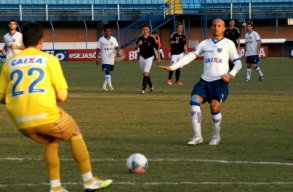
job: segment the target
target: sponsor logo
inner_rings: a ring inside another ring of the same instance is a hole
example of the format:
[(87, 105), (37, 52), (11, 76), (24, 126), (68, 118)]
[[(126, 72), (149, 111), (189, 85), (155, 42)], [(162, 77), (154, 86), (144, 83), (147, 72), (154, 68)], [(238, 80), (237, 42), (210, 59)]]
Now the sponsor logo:
[(96, 53), (94, 52), (92, 53), (70, 53), (68, 57), (71, 59), (89, 59), (96, 58)]

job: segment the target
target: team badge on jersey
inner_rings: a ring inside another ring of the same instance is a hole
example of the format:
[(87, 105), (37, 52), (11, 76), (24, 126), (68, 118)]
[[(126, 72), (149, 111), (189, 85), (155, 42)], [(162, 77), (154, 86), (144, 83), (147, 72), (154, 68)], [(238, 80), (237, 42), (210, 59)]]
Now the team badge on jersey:
[(223, 49), (221, 48), (217, 48), (217, 52), (220, 53), (221, 53)]

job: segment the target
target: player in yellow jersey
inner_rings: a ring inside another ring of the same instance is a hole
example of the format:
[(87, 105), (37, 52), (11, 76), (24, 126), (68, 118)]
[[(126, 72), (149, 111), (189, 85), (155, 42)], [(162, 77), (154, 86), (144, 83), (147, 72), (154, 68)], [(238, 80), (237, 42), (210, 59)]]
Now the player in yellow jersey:
[(89, 153), (78, 126), (71, 116), (59, 107), (57, 103), (66, 101), (68, 87), (59, 62), (55, 57), (41, 51), (43, 34), (42, 28), (36, 23), (28, 23), (22, 27), (23, 41), (26, 48), (6, 61), (2, 67), (0, 78), (0, 102), (5, 104), (6, 108), (12, 119), (21, 133), (37, 142), (45, 145), (44, 159), (49, 173), (50, 185), (51, 187), (50, 192), (68, 192), (61, 186), (60, 175), (60, 167), (58, 155), (58, 146), (60, 141), (68, 141), (70, 144), (72, 156), (77, 163), (82, 177), (85, 191), (89, 192), (98, 190), (110, 186), (113, 180), (103, 180), (93, 177)]

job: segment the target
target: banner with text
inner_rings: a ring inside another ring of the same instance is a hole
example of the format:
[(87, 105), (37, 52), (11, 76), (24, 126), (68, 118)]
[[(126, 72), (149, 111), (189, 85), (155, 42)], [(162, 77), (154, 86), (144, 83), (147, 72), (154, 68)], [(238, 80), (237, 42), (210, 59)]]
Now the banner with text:
[[(96, 59), (96, 50), (94, 49), (77, 49), (79, 50), (73, 49), (75, 50), (45, 50), (43, 51), (53, 55), (59, 59), (61, 61), (95, 61)], [(138, 51), (137, 51), (132, 48), (127, 48), (122, 50), (123, 56), (119, 58), (116, 58), (116, 61), (134, 61), (138, 59)], [(160, 53), (162, 60), (170, 60), (170, 48), (162, 48), (160, 52)], [(260, 50), (259, 57), (262, 59), (267, 59), (268, 57), (268, 46), (262, 46)], [(0, 51), (0, 62), (4, 62), (5, 60), (5, 55), (3, 55)], [(240, 51), (241, 56), (244, 60), (244, 48), (242, 47)], [(293, 47), (289, 47), (290, 53), (290, 57), (293, 58)], [(193, 51), (194, 49), (189, 47), (188, 51)], [(201, 60), (203, 58), (198, 56), (197, 60)]]

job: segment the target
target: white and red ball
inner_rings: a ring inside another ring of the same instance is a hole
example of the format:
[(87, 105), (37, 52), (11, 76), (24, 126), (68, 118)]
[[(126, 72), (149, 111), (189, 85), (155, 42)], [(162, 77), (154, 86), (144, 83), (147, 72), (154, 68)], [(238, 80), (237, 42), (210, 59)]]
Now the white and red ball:
[(135, 154), (130, 155), (127, 160), (127, 168), (130, 173), (139, 174), (145, 173), (147, 168), (148, 168), (148, 161), (146, 157), (142, 154), (138, 153), (133, 153)]

